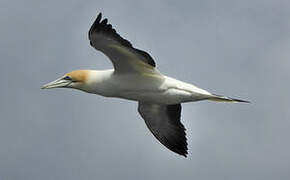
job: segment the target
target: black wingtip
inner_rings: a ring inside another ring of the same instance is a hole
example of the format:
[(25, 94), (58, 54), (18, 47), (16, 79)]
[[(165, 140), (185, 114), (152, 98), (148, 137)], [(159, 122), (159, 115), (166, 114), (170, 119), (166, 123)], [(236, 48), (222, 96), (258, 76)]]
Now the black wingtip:
[(100, 24), (102, 25), (106, 25), (108, 21), (108, 19), (106, 18), (102, 20)]
[(165, 146), (173, 152), (184, 157), (185, 158), (187, 158), (188, 153), (187, 142), (186, 144), (178, 147), (178, 149), (171, 147), (167, 146)]
[(100, 12), (97, 16), (96, 20), (95, 20), (90, 29), (88, 34), (90, 37), (90, 34), (95, 30), (93, 29), (97, 29), (96, 28), (100, 22), (102, 18), (102, 13)]
[(177, 154), (185, 157), (186, 158), (187, 158), (188, 152), (187, 144), (185, 140), (185, 142), (179, 141), (180, 144), (179, 145), (175, 145), (176, 147), (166, 145), (165, 146), (173, 152)]
[(176, 153), (184, 157), (185, 158), (187, 158), (188, 153), (188, 149), (187, 148), (182, 152), (178, 152)]
[(100, 12), (97, 17), (96, 22), (100, 22), (100, 21), (102, 17), (102, 13)]

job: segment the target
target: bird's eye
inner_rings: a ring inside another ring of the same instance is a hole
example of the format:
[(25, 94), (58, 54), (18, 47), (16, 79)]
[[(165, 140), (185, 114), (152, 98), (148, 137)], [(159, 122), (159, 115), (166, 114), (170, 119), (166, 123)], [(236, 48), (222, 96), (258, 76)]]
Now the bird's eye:
[(71, 80), (73, 79), (69, 76), (66, 76), (62, 79), (65, 80)]

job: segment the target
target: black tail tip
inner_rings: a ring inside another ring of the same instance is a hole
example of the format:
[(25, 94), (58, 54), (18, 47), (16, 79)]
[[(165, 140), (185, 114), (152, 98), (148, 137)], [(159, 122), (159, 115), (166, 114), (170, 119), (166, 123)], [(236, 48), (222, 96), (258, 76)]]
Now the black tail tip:
[(211, 94), (215, 97), (212, 98), (216, 98), (218, 100), (226, 102), (230, 102), (245, 103), (252, 103), (249, 101), (244, 100), (228, 97), (215, 94)]
[(236, 102), (246, 103), (250, 104), (252, 102), (248, 101), (239, 99), (231, 99)]

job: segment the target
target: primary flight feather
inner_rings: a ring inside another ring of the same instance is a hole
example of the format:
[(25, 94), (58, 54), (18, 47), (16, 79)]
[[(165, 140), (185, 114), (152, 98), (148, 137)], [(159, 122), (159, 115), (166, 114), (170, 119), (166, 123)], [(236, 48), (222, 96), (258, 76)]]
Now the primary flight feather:
[(156, 138), (165, 146), (172, 151), (186, 157), (187, 153), (187, 146), (185, 129), (180, 120), (181, 112), (181, 103), (205, 100), (209, 100), (221, 102), (249, 102), (247, 101), (216, 95), (195, 86), (161, 74), (156, 68), (156, 64), (152, 57), (147, 52), (134, 48), (130, 42), (120, 36), (108, 21), (107, 19), (102, 19), (102, 15), (100, 12), (89, 31), (88, 36), (91, 46), (105, 54), (112, 62), (114, 69), (104, 70), (76, 70), (66, 74), (60, 78), (43, 86), (42, 89), (59, 88), (72, 88), (84, 91), (89, 93), (101, 95), (107, 97), (116, 97), (136, 101), (138, 102), (138, 111), (149, 129)]

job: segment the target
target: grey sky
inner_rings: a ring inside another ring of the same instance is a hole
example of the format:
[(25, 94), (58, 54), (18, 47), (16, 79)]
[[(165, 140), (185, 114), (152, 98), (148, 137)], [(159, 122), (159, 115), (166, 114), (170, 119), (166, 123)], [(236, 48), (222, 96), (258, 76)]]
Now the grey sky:
[[(290, 179), (290, 141), (289, 81), (290, 53), (290, 2), (279, 0), (255, 0), (233, 1), (222, 0), (171, 1), (102, 1), (94, 0), (88, 1), (74, 0), (68, 1), (0, 0), (0, 57), (0, 78), (1, 82), (0, 105), (0, 180), (23, 180), (134, 179), (169, 180), (184, 179), (207, 180), (216, 179), (255, 180)], [(117, 99), (109, 99), (72, 90), (62, 89), (47, 91), (40, 90), (40, 86), (74, 69), (102, 69), (111, 68), (111, 64), (104, 55), (90, 47), (87, 38), (87, 32), (96, 15), (100, 11), (123, 37), (131, 41), (134, 46), (149, 52), (156, 61), (158, 69), (165, 74), (194, 84), (215, 93), (252, 101), (251, 105), (239, 104), (221, 104), (209, 102), (183, 104), (182, 121), (186, 127), (189, 146), (188, 158), (176, 155), (165, 148), (153, 137), (137, 112), (136, 103)]]

